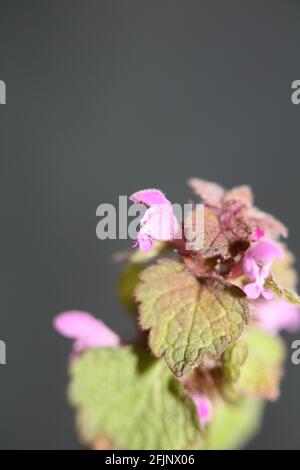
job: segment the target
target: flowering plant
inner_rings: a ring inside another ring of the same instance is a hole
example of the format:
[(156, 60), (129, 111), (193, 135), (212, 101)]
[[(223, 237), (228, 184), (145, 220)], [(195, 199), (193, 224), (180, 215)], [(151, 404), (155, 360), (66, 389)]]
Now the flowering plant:
[[(204, 205), (204, 218), (201, 248), (190, 238), (187, 250), (185, 230), (178, 236), (181, 227), (176, 218), (171, 204), (161, 191), (151, 189), (139, 191), (130, 197), (133, 202), (146, 204), (148, 208), (140, 222), (140, 229), (134, 246), (139, 247), (132, 252), (119, 280), (119, 297), (124, 306), (136, 315), (138, 327), (136, 340), (130, 344), (124, 342), (101, 321), (84, 312), (73, 311), (60, 314), (54, 319), (54, 326), (62, 335), (75, 339), (69, 365), (70, 376), (69, 399), (76, 410), (78, 429), (81, 438), (90, 448), (135, 449), (222, 449), (241, 447), (258, 428), (265, 400), (274, 400), (278, 398), (285, 354), (284, 344), (279, 335), (280, 329), (293, 330), (300, 326), (300, 300), (295, 293), (296, 275), (293, 266), (293, 257), (281, 239), (287, 237), (287, 230), (281, 222), (254, 207), (251, 189), (246, 185), (226, 191), (219, 185), (194, 178), (189, 183)], [(181, 224), (192, 234), (199, 206), (195, 205)]]

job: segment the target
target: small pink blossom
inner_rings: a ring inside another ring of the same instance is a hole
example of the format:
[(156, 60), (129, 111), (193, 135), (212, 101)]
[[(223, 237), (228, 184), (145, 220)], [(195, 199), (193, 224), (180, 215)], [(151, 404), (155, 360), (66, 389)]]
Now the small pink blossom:
[(251, 306), (252, 314), (254, 321), (263, 329), (270, 333), (274, 334), (281, 330), (286, 330), (292, 332), (300, 328), (300, 308), (286, 301), (274, 299), (275, 300), (257, 302)]
[(266, 299), (272, 299), (272, 292), (264, 288), (264, 283), (270, 272), (270, 268), (274, 259), (281, 258), (283, 257), (283, 253), (279, 245), (273, 241), (265, 238), (259, 238), (246, 252), (242, 261), (243, 271), (244, 273), (252, 282), (248, 284), (244, 287), (244, 291), (249, 299), (256, 299), (261, 295)]
[(67, 311), (56, 316), (53, 322), (54, 328), (61, 334), (66, 337), (74, 339), (73, 349), (73, 353), (78, 353), (86, 349), (101, 347), (117, 347), (120, 343), (120, 337), (116, 334), (101, 321), (97, 319), (87, 312), (79, 311)]
[(251, 237), (251, 241), (254, 242), (265, 236), (265, 231), (261, 229), (259, 229), (257, 230), (253, 233)]
[(130, 196), (130, 200), (136, 203), (143, 203), (149, 206), (140, 222), (140, 230), (136, 241), (133, 246), (139, 245), (140, 249), (145, 252), (151, 251), (153, 244), (153, 240), (168, 241), (174, 239), (175, 235), (178, 229), (178, 223), (173, 211), (171, 202), (166, 198), (162, 192), (156, 189), (148, 189), (139, 191)]
[(196, 406), (198, 413), (200, 424), (203, 426), (210, 422), (213, 412), (213, 407), (211, 402), (210, 399), (206, 396), (202, 394), (198, 393), (192, 393), (191, 396)]

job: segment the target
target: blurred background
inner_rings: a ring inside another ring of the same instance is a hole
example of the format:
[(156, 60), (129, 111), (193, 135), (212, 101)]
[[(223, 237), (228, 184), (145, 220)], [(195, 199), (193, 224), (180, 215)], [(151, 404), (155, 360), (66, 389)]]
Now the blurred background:
[[(120, 267), (110, 261), (114, 252), (128, 248), (127, 240), (101, 241), (96, 237), (96, 207), (103, 202), (117, 204), (119, 195), (129, 195), (140, 188), (160, 187), (173, 202), (186, 203), (191, 195), (185, 183), (188, 177), (195, 176), (219, 182), (227, 187), (247, 183), (253, 187), (257, 205), (283, 220), (290, 229), (289, 246), (300, 259), (299, 181), (300, 107), (291, 103), (291, 83), (299, 77), (300, 5), (298, 1), (130, 0), (26, 0), (0, 0), (0, 77), (7, 85), (7, 104), (0, 106), (1, 307), (0, 338), (7, 344), (7, 364), (0, 366), (0, 447), (4, 449), (79, 449), (74, 429), (73, 414), (66, 401), (65, 391), (67, 382), (66, 365), (71, 344), (52, 331), (52, 319), (60, 311), (74, 308), (88, 311), (103, 319), (123, 337), (129, 338), (133, 331), (132, 319), (120, 307), (115, 295), (115, 282)], [(300, 411), (299, 406), (300, 366), (291, 365), (290, 352), (280, 400), (268, 405), (261, 433), (248, 445), (252, 449), (299, 448)], [(286, 336), (289, 351), (293, 340), (300, 337), (300, 333)]]

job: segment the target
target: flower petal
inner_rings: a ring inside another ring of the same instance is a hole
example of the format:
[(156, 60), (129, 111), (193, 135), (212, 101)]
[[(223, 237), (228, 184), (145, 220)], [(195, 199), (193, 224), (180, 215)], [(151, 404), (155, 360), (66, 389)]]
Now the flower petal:
[(68, 311), (62, 313), (55, 317), (53, 324), (54, 328), (61, 334), (66, 337), (76, 339), (74, 346), (76, 351), (82, 350), (87, 348), (100, 347), (117, 347), (120, 343), (120, 338), (100, 320), (97, 319), (87, 312), (77, 311)]
[(208, 397), (202, 394), (198, 393), (193, 393), (191, 396), (196, 406), (198, 413), (199, 418), (201, 425), (205, 425), (211, 420), (212, 416), (213, 409), (212, 404)]
[(283, 300), (274, 299), (270, 301), (264, 301), (256, 303), (251, 306), (252, 315), (255, 321), (260, 327), (269, 332), (274, 334), (281, 330), (294, 331), (300, 328), (300, 308)]
[(248, 249), (245, 256), (253, 258), (257, 263), (264, 263), (271, 262), (275, 259), (279, 259), (283, 257), (283, 252), (281, 248), (278, 244), (271, 240), (265, 238), (261, 238)]
[(140, 230), (134, 246), (138, 243), (141, 250), (148, 253), (153, 247), (153, 240), (166, 241), (173, 240), (179, 228), (178, 222), (175, 216), (171, 202), (167, 200), (161, 191), (153, 189), (139, 191), (133, 194), (130, 199), (135, 202), (141, 202), (150, 206), (144, 214), (140, 222)]
[(261, 287), (257, 282), (253, 282), (255, 283), (250, 283), (244, 286), (244, 289), (243, 289), (248, 298), (254, 300), (258, 299), (261, 293), (262, 288)]
[(153, 240), (147, 235), (141, 232), (140, 232), (138, 236), (137, 242), (138, 242), (140, 250), (144, 252), (148, 252), (152, 250), (153, 246)]
[(143, 203), (150, 206), (154, 204), (162, 204), (169, 203), (169, 202), (161, 191), (157, 189), (147, 189), (145, 190), (141, 190), (137, 192), (136, 192), (130, 196), (130, 200), (136, 203)]
[(255, 300), (261, 295), (266, 299), (272, 299), (272, 293), (264, 288), (265, 281), (269, 274), (272, 263), (277, 257), (279, 259), (283, 257), (283, 252), (280, 246), (273, 241), (265, 238), (260, 238), (247, 250), (242, 261), (244, 274), (253, 282), (244, 286), (244, 291), (249, 298)]
[(141, 222), (141, 231), (149, 236), (153, 239), (163, 241), (167, 241), (173, 239), (178, 228), (178, 223), (173, 211), (171, 204), (164, 204), (150, 207), (146, 212)]

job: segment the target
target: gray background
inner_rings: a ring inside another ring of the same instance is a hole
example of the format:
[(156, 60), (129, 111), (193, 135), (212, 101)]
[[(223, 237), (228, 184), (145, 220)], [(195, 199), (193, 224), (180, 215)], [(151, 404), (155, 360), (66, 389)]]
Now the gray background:
[[(184, 181), (192, 175), (217, 181), (228, 187), (247, 182), (253, 186), (258, 206), (275, 213), (291, 228), (290, 247), (300, 256), (299, 183), (300, 106), (292, 106), (290, 84), (299, 77), (300, 5), (298, 1), (280, 1), (100, 0), (0, 1), (0, 78), (7, 82), (7, 104), (0, 106), (1, 303), (0, 336), (7, 344), (7, 366), (0, 366), (0, 448), (78, 448), (73, 426), (73, 414), (65, 400), (66, 360), (71, 344), (52, 331), (51, 323), (55, 314), (65, 309), (76, 308), (87, 310), (102, 318), (123, 336), (130, 337), (133, 329), (130, 318), (124, 314), (115, 297), (115, 281), (119, 267), (110, 263), (113, 252), (127, 247), (127, 241), (99, 241), (95, 234), (97, 206), (103, 202), (117, 203), (119, 194), (130, 194), (136, 190), (151, 186), (162, 188), (173, 202), (185, 202), (191, 196)], [(250, 443), (250, 448), (300, 448), (299, 429), (300, 422), (299, 401), (300, 368), (290, 364), (282, 387), (283, 393), (279, 403), (268, 405), (262, 432)], [(287, 337), (288, 346), (300, 333)]]

